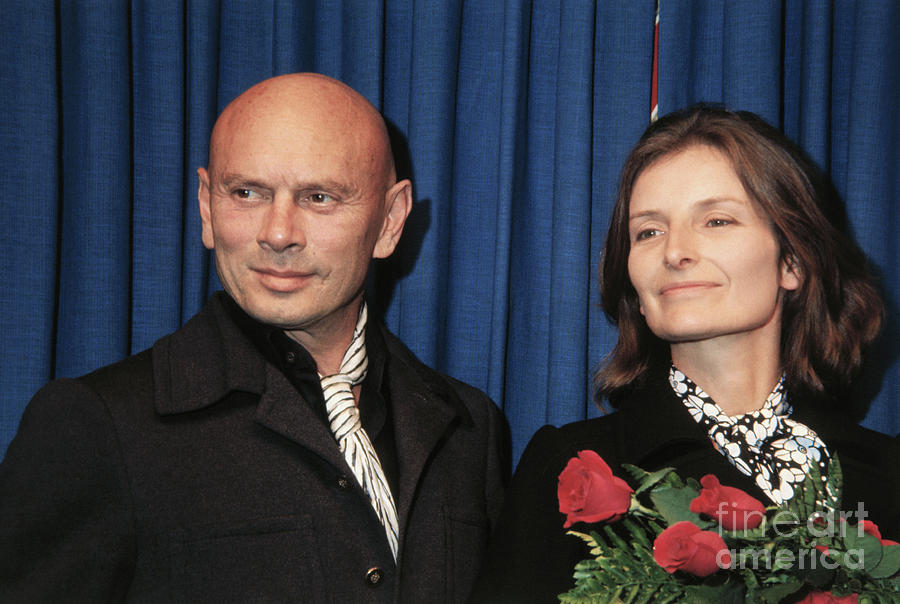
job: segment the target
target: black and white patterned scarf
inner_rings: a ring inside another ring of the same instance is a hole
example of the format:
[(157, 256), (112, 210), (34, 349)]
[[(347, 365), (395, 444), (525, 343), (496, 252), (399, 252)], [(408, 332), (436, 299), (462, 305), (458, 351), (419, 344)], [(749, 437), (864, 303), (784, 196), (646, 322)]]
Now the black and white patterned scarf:
[(713, 446), (742, 473), (753, 478), (757, 486), (777, 505), (793, 497), (795, 485), (805, 480), (810, 466), (815, 463), (824, 479), (830, 455), (824, 443), (808, 426), (789, 418), (792, 408), (787, 399), (782, 377), (759, 411), (730, 417), (698, 386), (673, 365), (669, 373), (670, 385), (696, 421), (707, 429)]

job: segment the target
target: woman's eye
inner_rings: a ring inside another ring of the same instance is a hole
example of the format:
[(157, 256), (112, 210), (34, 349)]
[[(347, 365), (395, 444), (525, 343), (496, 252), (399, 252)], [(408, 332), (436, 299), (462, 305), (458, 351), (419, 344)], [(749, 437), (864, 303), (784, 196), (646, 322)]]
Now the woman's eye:
[(707, 226), (716, 227), (726, 226), (733, 223), (731, 220), (722, 218), (714, 218), (707, 221)]
[(635, 241), (640, 241), (648, 239), (656, 236), (661, 232), (657, 229), (645, 229), (638, 232), (635, 237)]

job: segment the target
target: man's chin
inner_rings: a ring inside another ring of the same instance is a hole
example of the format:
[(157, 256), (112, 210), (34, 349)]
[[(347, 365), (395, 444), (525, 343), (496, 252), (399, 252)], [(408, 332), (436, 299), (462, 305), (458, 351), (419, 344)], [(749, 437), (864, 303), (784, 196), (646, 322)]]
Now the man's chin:
[(284, 330), (290, 330), (301, 329), (315, 319), (310, 317), (300, 310), (301, 306), (296, 298), (291, 298), (279, 296), (267, 296), (270, 300), (236, 300), (246, 313), (259, 322)]

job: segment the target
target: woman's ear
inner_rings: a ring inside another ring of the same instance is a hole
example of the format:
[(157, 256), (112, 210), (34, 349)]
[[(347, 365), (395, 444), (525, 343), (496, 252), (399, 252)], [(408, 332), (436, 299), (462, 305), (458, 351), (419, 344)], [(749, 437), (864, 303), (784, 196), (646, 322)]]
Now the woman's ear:
[(802, 272), (796, 258), (792, 255), (788, 255), (783, 258), (781, 262), (780, 273), (780, 285), (783, 290), (796, 290), (802, 285), (803, 279)]

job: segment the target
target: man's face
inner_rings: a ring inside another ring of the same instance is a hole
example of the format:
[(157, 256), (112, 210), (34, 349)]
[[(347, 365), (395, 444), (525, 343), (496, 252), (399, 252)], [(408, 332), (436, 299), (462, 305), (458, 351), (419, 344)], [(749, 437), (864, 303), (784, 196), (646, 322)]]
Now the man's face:
[(385, 204), (388, 177), (383, 160), (371, 147), (365, 131), (341, 120), (277, 109), (260, 112), (257, 106), (255, 114), (245, 110), (223, 124), (213, 139), (209, 172), (199, 169), (203, 243), (215, 252), (217, 270), (224, 288), (246, 312), (260, 321), (290, 331), (343, 330), (349, 324), (352, 331), (370, 259), (391, 254), (397, 237), (382, 228), (390, 221), (390, 207)]

